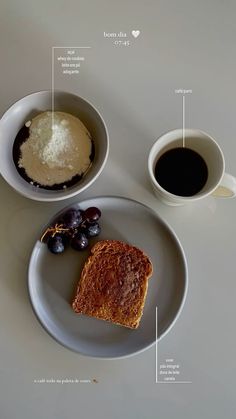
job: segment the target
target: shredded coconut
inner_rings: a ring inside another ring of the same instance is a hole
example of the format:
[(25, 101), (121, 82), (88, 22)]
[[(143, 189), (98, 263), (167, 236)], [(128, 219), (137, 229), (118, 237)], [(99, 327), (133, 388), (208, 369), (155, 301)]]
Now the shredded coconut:
[(28, 139), (21, 145), (21, 157), (18, 163), (19, 167), (23, 167), (30, 178), (43, 185), (51, 185), (68, 181), (75, 175), (84, 173), (88, 168), (90, 164), (91, 142), (91, 136), (89, 132), (82, 122), (74, 116), (63, 112), (43, 112), (32, 119), (29, 129), (30, 134)]

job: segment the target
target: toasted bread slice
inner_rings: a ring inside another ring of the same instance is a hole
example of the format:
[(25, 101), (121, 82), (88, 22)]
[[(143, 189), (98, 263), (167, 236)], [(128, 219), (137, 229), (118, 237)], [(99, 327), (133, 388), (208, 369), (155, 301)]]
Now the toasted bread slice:
[(142, 314), (146, 297), (148, 285), (148, 281), (153, 272), (152, 263), (146, 254), (141, 250), (136, 247), (120, 241), (112, 240), (104, 240), (95, 244), (91, 250), (91, 254), (84, 265), (73, 302), (72, 307), (75, 312), (84, 314), (108, 321), (134, 329), (138, 327)]

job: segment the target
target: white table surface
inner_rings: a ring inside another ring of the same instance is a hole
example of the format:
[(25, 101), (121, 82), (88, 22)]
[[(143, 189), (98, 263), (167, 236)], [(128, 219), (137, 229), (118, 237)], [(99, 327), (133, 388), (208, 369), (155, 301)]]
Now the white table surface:
[[(193, 205), (176, 208), (168, 207), (155, 200), (147, 176), (147, 160), (148, 152), (155, 139), (164, 132), (182, 126), (181, 97), (173, 92), (178, 88), (192, 89), (193, 93), (186, 97), (186, 126), (204, 130), (213, 136), (224, 150), (227, 171), (236, 175), (235, 104), (236, 85), (235, 81), (236, 59), (235, 51), (236, 29), (236, 1), (205, 0), (87, 1), (66, 0), (33, 2), (28, 0), (14, 1), (1, 0), (0, 9), (1, 83), (0, 108), (1, 115), (12, 102), (31, 92), (51, 88), (51, 46), (92, 46), (79, 76), (55, 78), (57, 88), (74, 92), (91, 101), (101, 112), (107, 124), (110, 136), (110, 153), (106, 167), (99, 178), (78, 200), (97, 195), (111, 194), (134, 198), (152, 207), (174, 228), (186, 252), (189, 270), (189, 288), (186, 303), (179, 319), (174, 327), (158, 346), (160, 364), (170, 357), (180, 365), (181, 377), (192, 384), (155, 384), (155, 347), (128, 359), (112, 361), (90, 359), (69, 351), (54, 341), (39, 324), (32, 311), (27, 292), (27, 267), (32, 247), (42, 227), (54, 213), (69, 202), (49, 203), (33, 202), (15, 193), (1, 177), (0, 182), (1, 205), (0, 224), (1, 237), (0, 316), (0, 417), (4, 419), (75, 418), (176, 418), (230, 419), (235, 417), (235, 326), (236, 308), (235, 299), (236, 283), (235, 274), (236, 200), (216, 200), (211, 197)], [(104, 39), (103, 32), (127, 32), (130, 40), (130, 32), (135, 29), (140, 30), (140, 36), (128, 47), (115, 47), (110, 39)], [(41, 378), (50, 379), (96, 379), (98, 383), (62, 384), (37, 384), (33, 381)]]

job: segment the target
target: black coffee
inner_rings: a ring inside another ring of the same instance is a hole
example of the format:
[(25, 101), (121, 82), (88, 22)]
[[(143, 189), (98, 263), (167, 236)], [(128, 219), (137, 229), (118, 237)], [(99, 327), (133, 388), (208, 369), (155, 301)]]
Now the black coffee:
[(203, 158), (196, 152), (189, 148), (183, 147), (179, 147), (167, 151), (158, 160), (155, 167), (155, 177), (157, 181), (164, 189), (173, 194), (180, 196), (192, 196), (198, 193), (205, 185), (208, 177), (208, 168)]

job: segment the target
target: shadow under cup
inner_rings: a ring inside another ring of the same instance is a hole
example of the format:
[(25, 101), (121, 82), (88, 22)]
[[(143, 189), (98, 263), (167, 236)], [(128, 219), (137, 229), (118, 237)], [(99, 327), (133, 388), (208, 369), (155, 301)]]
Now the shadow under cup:
[(224, 168), (225, 166), (223, 154), (219, 146), (213, 138), (201, 131), (188, 129), (185, 132), (185, 147), (191, 149), (199, 154), (204, 160), (207, 166), (208, 172), (207, 181), (201, 190), (197, 193), (191, 196), (179, 196), (165, 190), (157, 181), (155, 177), (155, 168), (157, 162), (163, 154), (172, 149), (179, 147), (183, 147), (183, 133), (182, 129), (177, 129), (179, 130), (172, 131), (159, 138), (153, 146), (150, 152), (149, 159), (149, 172), (154, 190), (157, 196), (171, 204), (180, 204), (189, 201), (199, 199), (213, 192), (220, 182), (224, 173)]

